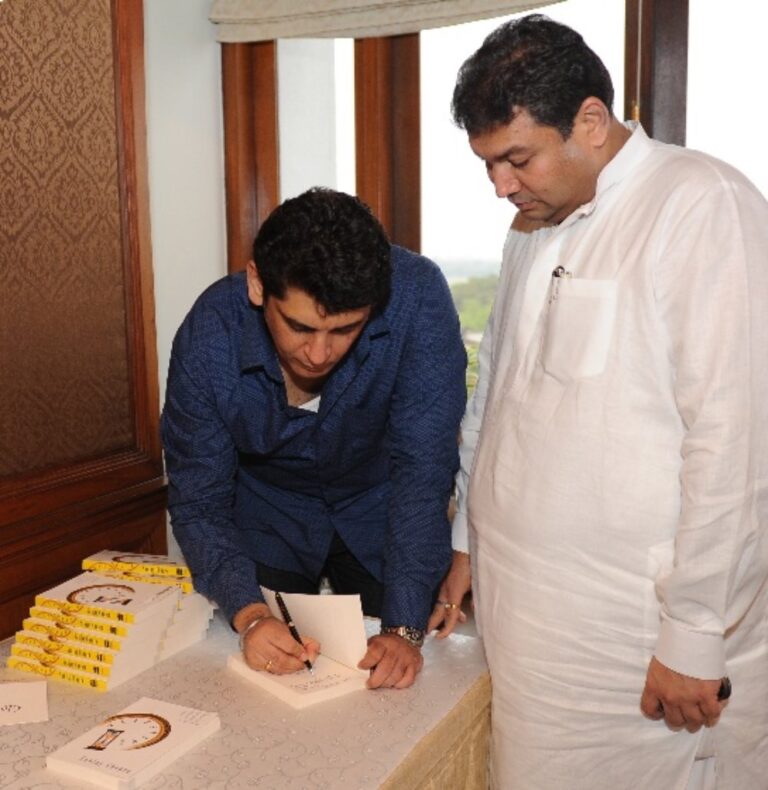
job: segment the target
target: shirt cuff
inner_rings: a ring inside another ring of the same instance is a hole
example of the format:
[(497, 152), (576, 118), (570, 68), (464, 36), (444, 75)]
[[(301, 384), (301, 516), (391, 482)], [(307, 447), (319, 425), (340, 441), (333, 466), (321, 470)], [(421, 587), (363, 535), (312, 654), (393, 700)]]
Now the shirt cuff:
[(465, 553), (469, 553), (468, 524), (466, 514), (457, 511), (454, 516), (452, 524), (452, 547), (454, 551), (459, 551)]
[(724, 636), (717, 634), (704, 634), (691, 631), (662, 615), (659, 637), (654, 655), (658, 661), (668, 668), (683, 675), (700, 679), (720, 679), (726, 675)]
[(424, 630), (431, 612), (432, 600), (432, 593), (427, 586), (413, 583), (408, 585), (402, 583), (385, 585), (381, 617), (381, 626), (408, 626)]
[(215, 600), (230, 623), (235, 615), (245, 606), (255, 603), (264, 603), (264, 599), (259, 586), (253, 579), (255, 575), (251, 567), (248, 574), (238, 563), (228, 563), (223, 564), (209, 580), (210, 596)]

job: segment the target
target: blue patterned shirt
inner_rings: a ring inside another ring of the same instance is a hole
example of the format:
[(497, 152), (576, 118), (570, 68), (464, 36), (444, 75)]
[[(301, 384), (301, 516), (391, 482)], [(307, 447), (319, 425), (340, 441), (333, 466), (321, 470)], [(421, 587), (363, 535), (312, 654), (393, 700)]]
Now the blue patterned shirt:
[(169, 506), (174, 534), (192, 571), (197, 589), (217, 602), (230, 619), (243, 606), (261, 600), (255, 562), (317, 578), (324, 563), (335, 530), (363, 566), (384, 584), (382, 624), (426, 626), (433, 592), (450, 563), (451, 551), (447, 506), (458, 461), (458, 430), (465, 403), (465, 354), (456, 313), (445, 278), (433, 262), (401, 248), (392, 247), (392, 292), (385, 310), (371, 318), (353, 346), (325, 382), (318, 413), (288, 405), (280, 365), (261, 311), (249, 303), (244, 272), (217, 281), (200, 297), (180, 327), (173, 345), (162, 426), (169, 486)]

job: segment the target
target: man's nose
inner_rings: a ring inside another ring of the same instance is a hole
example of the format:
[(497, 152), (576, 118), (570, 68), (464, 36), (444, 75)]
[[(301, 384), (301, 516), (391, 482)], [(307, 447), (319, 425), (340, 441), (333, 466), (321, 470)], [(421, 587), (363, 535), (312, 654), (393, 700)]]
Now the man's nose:
[(489, 172), (489, 177), (494, 186), (497, 197), (502, 198), (506, 198), (520, 191), (521, 184), (515, 172), (508, 163), (499, 163), (491, 168)]
[(330, 356), (331, 350), (329, 337), (320, 331), (312, 334), (308, 342), (307, 349), (308, 358), (311, 364), (316, 366), (324, 364)]

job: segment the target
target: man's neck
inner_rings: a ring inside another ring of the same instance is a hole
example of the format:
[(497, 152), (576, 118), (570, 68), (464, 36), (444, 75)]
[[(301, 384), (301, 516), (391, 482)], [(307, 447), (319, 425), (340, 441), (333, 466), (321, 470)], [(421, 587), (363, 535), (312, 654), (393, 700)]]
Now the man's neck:
[(616, 118), (612, 118), (611, 124), (606, 142), (602, 152), (603, 156), (603, 161), (602, 166), (605, 167), (617, 154), (626, 143), (632, 135), (632, 131), (625, 125)]
[(321, 392), (326, 378), (314, 379), (301, 379), (294, 377), (281, 365), (286, 391), (286, 398), (290, 406), (301, 406), (317, 397)]

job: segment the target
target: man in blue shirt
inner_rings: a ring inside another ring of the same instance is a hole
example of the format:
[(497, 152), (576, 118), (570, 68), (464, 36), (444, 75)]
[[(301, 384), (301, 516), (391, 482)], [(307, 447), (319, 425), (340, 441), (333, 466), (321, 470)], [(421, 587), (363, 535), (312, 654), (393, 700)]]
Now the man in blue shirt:
[(316, 592), (324, 575), (337, 593), (360, 593), (365, 613), (382, 617), (381, 634), (372, 637), (360, 667), (372, 669), (369, 687), (405, 687), (411, 685), (422, 664), (420, 649), (435, 590), (452, 559), (447, 505), (458, 464), (457, 435), (465, 403), (465, 355), (457, 317), (444, 277), (431, 261), (389, 243), (379, 223), (358, 199), (329, 189), (313, 189), (280, 205), (260, 228), (246, 272), (223, 278), (201, 296), (181, 326), (174, 341), (162, 427), (169, 483), (169, 507), (175, 536), (193, 572), (197, 589), (217, 602), (240, 635), (245, 658), (251, 667), (278, 673), (295, 671), (317, 655), (317, 643), (307, 638), (303, 650), (264, 604), (259, 585), (287, 592)]

